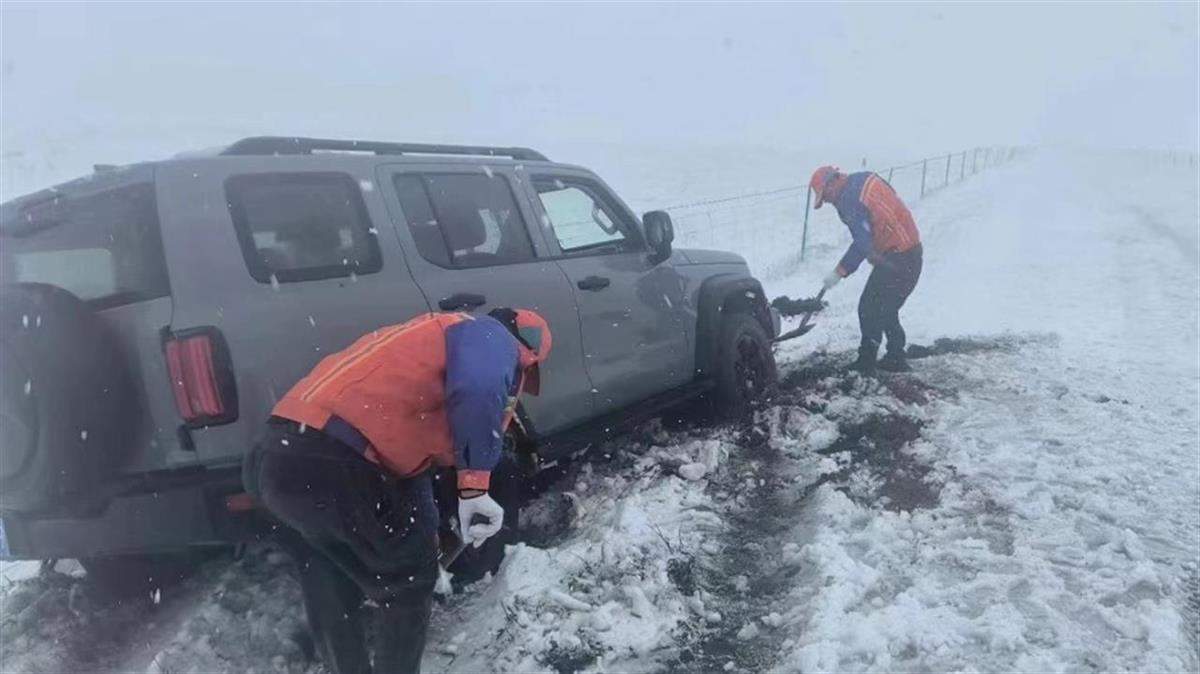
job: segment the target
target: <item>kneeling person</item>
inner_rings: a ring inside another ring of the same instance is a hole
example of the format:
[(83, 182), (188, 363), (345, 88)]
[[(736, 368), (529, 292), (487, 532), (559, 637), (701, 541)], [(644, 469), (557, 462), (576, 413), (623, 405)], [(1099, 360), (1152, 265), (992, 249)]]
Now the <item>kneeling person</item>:
[[(546, 321), (530, 310), (497, 309), (482, 318), (463, 314), (429, 314), (366, 334), (345, 350), (325, 358), (275, 405), (264, 438), (246, 459), (243, 477), (248, 492), (284, 525), (281, 539), (298, 564), (307, 618), (322, 659), (332, 672), (419, 672), (437, 570), (437, 515), (430, 475), (437, 467), (456, 466), (463, 541), (478, 545), (500, 530), (505, 512), (489, 495), (491, 472), (501, 456), (503, 436), (514, 415), (517, 396), (523, 391), (537, 395), (540, 387), (539, 365), (550, 351), (551, 337)], [(376, 632), (373, 667), (367, 650), (362, 605), (375, 607)]]

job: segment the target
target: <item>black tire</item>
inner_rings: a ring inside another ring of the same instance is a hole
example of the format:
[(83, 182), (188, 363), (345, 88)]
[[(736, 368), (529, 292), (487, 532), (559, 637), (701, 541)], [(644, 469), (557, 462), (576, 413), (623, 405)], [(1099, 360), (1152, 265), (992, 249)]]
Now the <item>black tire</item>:
[(770, 339), (760, 322), (748, 313), (734, 312), (727, 315), (722, 325), (718, 343), (713, 397), (718, 415), (731, 418), (746, 414), (751, 408), (753, 403), (773, 390), (777, 382), (777, 371)]
[(0, 289), (0, 409), (0, 509), (25, 512), (67, 508), (80, 501), (80, 497), (112, 473), (128, 444), (136, 397), (123, 358), (102, 322), (79, 298), (61, 288), (43, 284), (19, 284)]

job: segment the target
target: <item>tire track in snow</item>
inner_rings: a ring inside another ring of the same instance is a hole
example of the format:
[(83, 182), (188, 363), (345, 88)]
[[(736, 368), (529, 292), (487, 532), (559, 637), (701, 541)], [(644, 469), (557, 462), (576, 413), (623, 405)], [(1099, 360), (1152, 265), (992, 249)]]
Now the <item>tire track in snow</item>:
[[(727, 469), (709, 483), (714, 500), (728, 505), (719, 553), (700, 556), (701, 585), (714, 599), (709, 605), (720, 608), (721, 620), (691, 635), (679, 658), (669, 664), (669, 671), (762, 671), (780, 667), (779, 655), (801, 635), (784, 627), (796, 608), (788, 599), (805, 570), (800, 553), (806, 508), (814, 491), (826, 483), (852, 492), (864, 483), (872, 485), (854, 496), (893, 510), (908, 510), (936, 505), (937, 494), (926, 481), (929, 470), (900, 450), (918, 437), (921, 421), (901, 414), (880, 414), (850, 421), (824, 415), (833, 398), (875, 389), (898, 399), (927, 401), (924, 385), (911, 376), (893, 378), (882, 383), (841, 372), (846, 355), (817, 354), (792, 367), (775, 396), (749, 421), (743, 422), (738, 429)], [(802, 457), (782, 450), (781, 436), (796, 432), (808, 435)], [(836, 469), (817, 471), (817, 464), (829, 464), (831, 455), (843, 455)]]
[(700, 556), (701, 586), (717, 600), (711, 603), (720, 613), (720, 622), (690, 635), (691, 644), (682, 648), (680, 657), (668, 667), (668, 671), (762, 671), (773, 663), (782, 637), (770, 630), (771, 609), (780, 590), (786, 586), (799, 569), (779, 562), (779, 544), (792, 524), (790, 516), (800, 504), (788, 502), (783, 486), (789, 477), (785, 457), (770, 445), (759, 428), (747, 422), (738, 432), (727, 470), (709, 483), (716, 500), (727, 504), (719, 553)]

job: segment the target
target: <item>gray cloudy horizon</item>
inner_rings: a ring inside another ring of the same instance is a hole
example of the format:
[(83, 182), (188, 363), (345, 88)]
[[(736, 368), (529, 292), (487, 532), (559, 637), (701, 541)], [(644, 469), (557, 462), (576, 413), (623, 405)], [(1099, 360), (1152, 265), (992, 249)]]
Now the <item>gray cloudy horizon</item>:
[[(1197, 143), (1197, 4), (717, 4), (457, 5), (397, 4), (39, 5), (8, 2), (2, 8), (0, 139), (8, 150), (37, 154), (40, 143), (137, 138), (105, 153), (175, 151), (224, 142), (248, 133), (376, 137), (398, 140), (544, 145), (578, 142), (781, 147), (868, 147), (922, 155), (982, 144), (1074, 144), (1195, 150)], [(96, 161), (132, 161), (143, 156), (104, 156)]]

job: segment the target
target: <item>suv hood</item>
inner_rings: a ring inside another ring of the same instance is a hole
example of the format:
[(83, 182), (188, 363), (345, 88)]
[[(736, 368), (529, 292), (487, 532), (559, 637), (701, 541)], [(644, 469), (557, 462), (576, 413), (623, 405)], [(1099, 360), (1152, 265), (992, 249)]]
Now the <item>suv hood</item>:
[(685, 258), (690, 264), (730, 264), (747, 265), (746, 261), (742, 256), (729, 252), (725, 251), (698, 249), (676, 249), (675, 252)]

